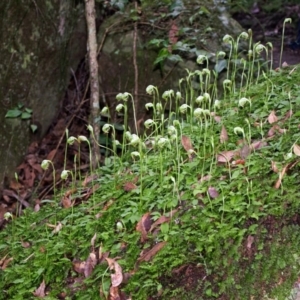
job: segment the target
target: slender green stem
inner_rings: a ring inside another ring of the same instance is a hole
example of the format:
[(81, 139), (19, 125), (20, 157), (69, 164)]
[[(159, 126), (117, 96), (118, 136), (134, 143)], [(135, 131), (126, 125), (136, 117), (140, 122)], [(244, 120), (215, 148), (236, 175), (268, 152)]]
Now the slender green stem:
[(282, 65), (282, 57), (283, 51), (284, 39), (285, 29), (285, 25), (288, 21), (290, 23), (292, 22), (291, 18), (287, 18), (284, 20), (283, 27), (282, 35), (281, 46), (280, 57), (279, 66), (281, 69)]

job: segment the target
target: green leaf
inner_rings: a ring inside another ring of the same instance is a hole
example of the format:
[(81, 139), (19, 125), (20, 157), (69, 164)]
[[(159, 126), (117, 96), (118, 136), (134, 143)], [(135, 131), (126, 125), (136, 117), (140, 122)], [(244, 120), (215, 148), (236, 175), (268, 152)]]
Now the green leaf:
[(173, 50), (179, 50), (184, 52), (189, 51), (190, 51), (190, 47), (189, 45), (185, 43), (185, 44), (180, 41), (179, 41), (174, 45), (173, 46)]
[(182, 62), (183, 61), (181, 57), (178, 55), (171, 55), (167, 58), (171, 61), (176, 62)]
[(29, 108), (25, 108), (25, 110), (26, 112), (31, 114), (33, 110)]
[(22, 113), (22, 111), (20, 111), (20, 110), (16, 108), (17, 109), (10, 110), (6, 113), (5, 118), (15, 118), (19, 117)]
[(226, 59), (223, 59), (219, 60), (216, 64), (214, 68), (217, 73), (221, 73), (223, 70), (227, 68), (227, 61)]
[(25, 112), (22, 113), (21, 118), (22, 119), (24, 120), (29, 119), (32, 117), (31, 113), (29, 113), (25, 111)]
[(37, 125), (33, 124), (30, 125), (30, 126), (32, 133), (35, 133), (38, 127)]
[(111, 125), (113, 125), (115, 129), (120, 131), (124, 131), (124, 125), (119, 123), (114, 123)]
[(158, 47), (162, 45), (165, 46), (167, 45), (166, 40), (162, 39), (153, 39), (149, 41), (148, 45), (153, 45), (158, 46)]
[(167, 58), (171, 55), (170, 54), (168, 50), (169, 49), (164, 48), (162, 49), (161, 49), (155, 61), (154, 60), (154, 65), (155, 65), (162, 62)]

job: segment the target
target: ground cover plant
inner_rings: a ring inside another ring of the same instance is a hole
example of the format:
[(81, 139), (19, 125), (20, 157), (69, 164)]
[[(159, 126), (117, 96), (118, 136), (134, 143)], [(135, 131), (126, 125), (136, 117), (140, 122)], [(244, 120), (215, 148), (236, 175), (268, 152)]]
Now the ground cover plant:
[[(126, 130), (121, 140), (117, 142), (114, 125), (106, 124), (102, 128), (111, 142), (111, 149), (101, 146), (109, 155), (99, 169), (90, 168), (90, 174), (80, 174), (80, 165), (74, 170), (64, 170), (61, 175), (64, 188), (54, 190), (53, 197), (42, 201), (32, 212), (28, 207), (18, 219), (8, 213), (5, 217), (10, 221), (0, 235), (1, 299), (29, 299), (38, 297), (46, 299), (266, 299), (284, 299), (289, 296), (299, 272), (299, 203), (298, 178), (300, 149), (299, 116), (300, 97), (299, 88), (300, 73), (297, 67), (273, 70), (259, 60), (262, 51), (267, 51), (267, 57), (272, 57), (272, 47), (253, 43), (249, 33), (244, 32), (235, 40), (227, 35), (224, 40), (231, 48), (226, 61), (223, 52), (217, 53), (215, 70), (205, 69), (207, 57), (199, 56), (197, 60), (202, 70), (193, 72), (187, 70), (187, 76), (178, 83), (178, 91), (169, 90), (161, 93), (156, 87), (149, 85), (147, 91), (153, 100), (145, 106), (153, 111), (153, 118), (145, 121), (145, 132), (139, 135)], [(117, 109), (127, 111), (132, 102), (131, 95), (125, 92), (116, 97), (121, 101)], [(225, 63), (228, 76), (221, 89), (217, 87), (216, 80)], [(66, 133), (68, 143), (89, 144), (90, 140), (83, 136), (71, 137)], [(239, 52), (238, 42), (243, 39), (249, 42), (248, 54), (242, 58)], [(55, 173), (50, 161), (44, 161), (41, 167)], [(93, 139), (93, 128), (89, 127)]]

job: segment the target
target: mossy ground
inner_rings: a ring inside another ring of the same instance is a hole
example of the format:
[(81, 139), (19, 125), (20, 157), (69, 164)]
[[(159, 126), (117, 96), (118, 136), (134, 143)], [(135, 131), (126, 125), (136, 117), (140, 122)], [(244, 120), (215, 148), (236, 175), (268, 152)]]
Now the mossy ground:
[[(241, 95), (250, 101), (241, 106), (239, 92), (227, 96), (216, 109), (207, 104), (211, 112), (200, 116), (177, 114), (172, 135), (167, 127), (143, 136), (140, 141), (125, 145), (126, 151), (122, 157), (106, 157), (104, 166), (92, 172), (97, 175), (87, 184), (82, 185), (83, 179), (65, 183), (61, 190), (57, 190), (54, 199), (44, 200), (38, 213), (26, 208), (21, 217), (12, 218), (0, 234), (1, 279), (2, 299), (30, 299), (44, 280), (44, 299), (105, 299), (109, 293), (112, 300), (111, 273), (104, 258), (108, 257), (117, 261), (123, 272), (122, 284), (117, 286), (117, 294), (122, 292), (134, 299), (255, 299), (287, 299), (299, 273), (299, 152), (298, 148), (300, 95), (299, 88), (300, 73), (297, 67), (269, 73), (266, 77), (254, 82)], [(96, 262), (86, 269), (91, 252), (95, 256)], [(156, 141), (150, 148), (143, 148), (143, 141)]]

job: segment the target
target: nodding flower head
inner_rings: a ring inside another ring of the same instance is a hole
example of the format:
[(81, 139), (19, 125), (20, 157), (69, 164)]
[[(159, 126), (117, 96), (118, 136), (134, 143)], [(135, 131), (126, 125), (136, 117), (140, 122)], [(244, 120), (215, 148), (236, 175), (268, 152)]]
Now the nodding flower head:
[(123, 93), (123, 100), (126, 101), (127, 101), (130, 95), (128, 92), (124, 92), (126, 93)]
[(224, 87), (230, 88), (230, 87), (232, 83), (232, 81), (228, 79), (225, 79), (223, 82), (223, 87), (226, 88)]
[(154, 125), (155, 123), (152, 119), (148, 119), (144, 122), (144, 126), (148, 129)]
[(43, 160), (41, 164), (41, 166), (43, 170), (47, 170), (49, 166), (51, 163), (51, 161), (49, 160)]
[(165, 146), (169, 145), (169, 140), (166, 138), (162, 137), (157, 141), (157, 145), (159, 148), (163, 148)]
[(134, 160), (136, 158), (140, 158), (140, 153), (138, 151), (135, 151), (131, 152), (131, 156)]
[(68, 174), (71, 172), (68, 170), (63, 170), (61, 173), (61, 179), (65, 180), (68, 178)]
[(173, 95), (174, 97), (174, 92), (171, 88), (171, 90), (168, 90), (163, 93), (162, 97), (164, 100), (168, 100), (168, 97), (170, 99)]
[(86, 137), (82, 135), (78, 136), (78, 140), (77, 138), (78, 142), (89, 142), (87, 138), (88, 137)]
[(148, 111), (150, 107), (151, 109), (153, 107), (153, 103), (146, 103), (145, 106), (145, 107)]
[(233, 43), (233, 39), (230, 35), (226, 34), (223, 38), (223, 42), (228, 44), (232, 44)]
[(109, 124), (104, 124), (102, 128), (102, 131), (106, 134), (108, 134), (110, 130), (111, 125)]
[(119, 101), (123, 99), (123, 93), (118, 93), (116, 97), (117, 100)]
[(124, 226), (123, 226), (122, 222), (118, 221), (116, 224), (116, 228), (118, 232), (122, 232), (124, 230)]
[(156, 111), (158, 112), (162, 112), (163, 108), (161, 103), (157, 103), (156, 106)]
[(206, 75), (210, 75), (210, 71), (211, 72), (208, 68), (204, 68), (202, 71), (203, 74)]
[(118, 146), (122, 144), (117, 140), (113, 140), (112, 143), (116, 146)]
[(149, 85), (148, 87), (147, 85), (146, 92), (147, 94), (152, 95), (153, 95), (155, 91), (155, 87), (153, 85)]
[(118, 101), (123, 100), (125, 102), (127, 101), (130, 94), (127, 92), (123, 93), (121, 93), (117, 94), (116, 98)]
[(181, 114), (185, 114), (186, 113), (188, 108), (189, 108), (189, 105), (185, 104), (182, 104), (179, 108), (179, 110)]
[(207, 60), (207, 56), (205, 55), (199, 55), (197, 58), (196, 62), (199, 64), (203, 64), (205, 60), (206, 62)]
[(271, 49), (273, 49), (273, 44), (271, 42), (267, 42), (266, 45), (267, 46)]
[(139, 135), (133, 134), (132, 133), (130, 141), (130, 145), (135, 146), (139, 145), (140, 143), (140, 138), (137, 136)]
[(256, 46), (255, 44), (255, 51), (257, 54), (261, 54), (261, 53), (265, 48), (265, 46), (261, 44), (257, 44)]
[(239, 127), (235, 127), (234, 130), (234, 132), (237, 136), (240, 132), (244, 137), (244, 132), (243, 128)]
[(198, 119), (200, 119), (204, 113), (204, 110), (201, 108), (196, 108), (193, 113), (195, 118)]
[(217, 110), (218, 109), (221, 107), (221, 101), (216, 99), (214, 102), (214, 106)]
[(176, 94), (176, 100), (181, 100), (182, 97), (181, 92), (177, 91)]
[(205, 101), (208, 102), (212, 99), (211, 98), (209, 93), (205, 92), (203, 95)]
[(201, 95), (197, 97), (195, 101), (197, 104), (200, 104), (204, 102), (204, 96)]
[(11, 218), (12, 220), (13, 216), (10, 212), (6, 212), (4, 215), (4, 219), (7, 221)]
[(177, 120), (173, 120), (173, 126), (179, 126), (180, 128), (181, 125), (179, 121)]
[(242, 32), (240, 35), (241, 38), (247, 40), (249, 38), (249, 34), (246, 32)]
[(107, 115), (109, 112), (109, 110), (107, 106), (106, 106), (104, 107), (103, 107), (100, 113), (100, 114), (105, 115)]
[(78, 139), (73, 136), (72, 136), (68, 138), (67, 143), (67, 144), (72, 145), (73, 145), (75, 141), (78, 141), (76, 140)]
[(93, 128), (90, 124), (88, 125), (87, 126), (88, 132), (89, 130), (92, 134), (93, 132)]
[(124, 105), (120, 103), (120, 104), (117, 105), (115, 109), (116, 109), (117, 112), (120, 112), (124, 107)]
[(125, 134), (126, 139), (130, 141), (132, 137), (132, 134), (128, 131), (126, 131)]
[(172, 135), (177, 133), (177, 131), (175, 127), (176, 126), (171, 125), (169, 127), (168, 125), (167, 131), (169, 135)]
[(217, 58), (223, 59), (226, 55), (227, 54), (223, 51), (219, 51), (217, 54)]
[(238, 103), (239, 108), (240, 107), (244, 107), (244, 105), (248, 102), (250, 105), (251, 107), (251, 103), (250, 99), (244, 97), (240, 99)]

